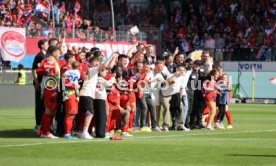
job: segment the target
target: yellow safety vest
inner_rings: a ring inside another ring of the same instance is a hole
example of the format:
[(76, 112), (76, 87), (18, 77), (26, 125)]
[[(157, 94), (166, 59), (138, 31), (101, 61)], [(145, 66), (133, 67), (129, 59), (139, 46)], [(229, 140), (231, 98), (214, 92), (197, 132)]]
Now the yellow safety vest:
[(19, 70), (19, 72), (21, 75), (21, 77), (18, 83), (18, 85), (26, 85), (26, 72), (23, 70)]

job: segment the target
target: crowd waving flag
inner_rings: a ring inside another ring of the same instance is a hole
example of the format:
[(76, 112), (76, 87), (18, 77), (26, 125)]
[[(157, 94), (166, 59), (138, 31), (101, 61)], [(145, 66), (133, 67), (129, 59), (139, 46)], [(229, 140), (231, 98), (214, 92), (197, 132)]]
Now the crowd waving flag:
[(276, 78), (274, 77), (273, 77), (269, 79), (269, 81), (271, 84), (276, 85)]
[(37, 3), (36, 8), (36, 12), (42, 12), (48, 14), (50, 14), (50, 6), (48, 1), (44, 0), (38, 0)]
[(17, 5), (18, 10), (20, 14), (21, 15), (25, 16), (29, 16), (32, 12), (32, 6), (29, 4), (25, 5), (26, 6), (22, 5)]

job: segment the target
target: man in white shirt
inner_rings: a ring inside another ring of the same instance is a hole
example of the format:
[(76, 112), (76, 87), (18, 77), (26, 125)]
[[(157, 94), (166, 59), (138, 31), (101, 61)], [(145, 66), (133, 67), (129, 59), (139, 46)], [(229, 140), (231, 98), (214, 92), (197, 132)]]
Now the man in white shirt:
[[(160, 61), (157, 61), (155, 64), (154, 70), (149, 74), (149, 77), (156, 81), (150, 83), (150, 93), (154, 106), (155, 104), (156, 110), (156, 121), (157, 127), (159, 127), (160, 115), (161, 107), (161, 103), (160, 99), (161, 95), (160, 86), (161, 88), (161, 83), (165, 81), (162, 72), (164, 69), (164, 62)], [(170, 115), (168, 110), (164, 110), (163, 108), (163, 127), (168, 125), (170, 120)], [(168, 132), (168, 128), (167, 126), (167, 130)]]
[(101, 65), (99, 57), (93, 56), (89, 61), (88, 67), (91, 67), (88, 69), (88, 73), (84, 82), (83, 85), (82, 89), (80, 91), (80, 106), (79, 111), (83, 111), (85, 113), (85, 117), (84, 122), (83, 131), (81, 135), (81, 138), (88, 139), (92, 139), (88, 131), (88, 128), (93, 117), (94, 112), (93, 105), (93, 99), (95, 99), (95, 94), (98, 76), (99, 71), (100, 71), (106, 68), (110, 65), (111, 60), (115, 57), (116, 57), (116, 54), (112, 54), (112, 55), (105, 63)]
[[(162, 86), (161, 91), (162, 96), (161, 97), (161, 104), (164, 108), (164, 112), (166, 113), (166, 111), (170, 110), (171, 112), (172, 125), (171, 129), (173, 130), (177, 129), (179, 119), (182, 111), (181, 110), (180, 89), (182, 84), (184, 80), (184, 78), (183, 74), (185, 70), (185, 69), (184, 65), (180, 65), (176, 67), (176, 72), (168, 77), (166, 81), (165, 85)], [(168, 121), (164, 121), (163, 126), (166, 132), (167, 130), (169, 125)]]

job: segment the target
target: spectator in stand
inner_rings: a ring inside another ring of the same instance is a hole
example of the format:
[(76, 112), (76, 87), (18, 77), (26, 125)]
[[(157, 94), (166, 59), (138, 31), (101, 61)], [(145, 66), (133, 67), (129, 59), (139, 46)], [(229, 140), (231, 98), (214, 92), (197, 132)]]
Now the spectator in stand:
[[(198, 49), (202, 49), (206, 44), (202, 40), (205, 33), (209, 35), (220, 34), (226, 34), (233, 41), (237, 41), (244, 38), (250, 42), (250, 49), (255, 48), (253, 59), (256, 59), (260, 48), (264, 45), (265, 36), (270, 36), (275, 41), (275, 35), (272, 35), (275, 28), (275, 6), (276, 2), (272, 0), (261, 1), (257, 0), (247, 1), (240, 1), (232, 0), (219, 2), (215, 1), (206, 1), (202, 0), (194, 2), (180, 1), (170, 1), (169, 8), (163, 0), (158, 3), (152, 2), (145, 8), (138, 6), (130, 7), (128, 0), (114, 2), (114, 6), (116, 22), (117, 27), (132, 27), (136, 25), (140, 28), (159, 28), (162, 32), (163, 48), (173, 53), (176, 47), (180, 47), (180, 50), (186, 53), (179, 45), (179, 38), (181, 38), (180, 43), (190, 50)], [(50, 16), (52, 10), (46, 0), (34, 1), (21, 0), (17, 3), (15, 1), (3, 3), (0, 7), (0, 26), (17, 27), (28, 27), (27, 32), (28, 36), (45, 36), (43, 27), (48, 27), (49, 30), (55, 21), (56, 28), (64, 28), (68, 36), (72, 37), (73, 24), (72, 19), (75, 24), (75, 29), (93, 30), (94, 34), (87, 36), (83, 31), (77, 31), (75, 36), (79, 39), (88, 39), (98, 41), (113, 41), (114, 37), (108, 32), (103, 35), (106, 39), (100, 39), (102, 31), (94, 19), (91, 25), (90, 21), (91, 17), (87, 16), (99, 11), (104, 12), (109, 11), (108, 6), (104, 3), (92, 3), (94, 11), (88, 11), (89, 7), (81, 7), (81, 10), (77, 13), (73, 10), (75, 1), (71, 1), (65, 0), (60, 3), (55, 0), (53, 10), (55, 18), (54, 22)], [(240, 49), (238, 46), (236, 51), (224, 53), (230, 57), (225, 58), (227, 59), (231, 58), (235, 60)], [(225, 41), (225, 48), (231, 48), (238, 45), (229, 42), (223, 37)], [(210, 53), (215, 56), (215, 60), (221, 60), (221, 53)], [(43, 4), (45, 11), (41, 11), (39, 5)], [(86, 4), (85, 0), (80, 0), (80, 4)], [(252, 41), (258, 45), (252, 46)], [(209, 40), (206, 41), (208, 46)], [(191, 49), (190, 44), (194, 47)]]
[(215, 49), (216, 47), (214, 59), (218, 61), (222, 61), (224, 59), (223, 54), (223, 50), (222, 50), (225, 46), (225, 42), (224, 40), (218, 32), (215, 36)]
[(208, 50), (209, 50), (209, 51), (212, 57), (214, 54), (215, 44), (215, 40), (214, 40), (212, 35), (209, 34), (207, 37), (207, 40), (205, 42), (204, 48)]

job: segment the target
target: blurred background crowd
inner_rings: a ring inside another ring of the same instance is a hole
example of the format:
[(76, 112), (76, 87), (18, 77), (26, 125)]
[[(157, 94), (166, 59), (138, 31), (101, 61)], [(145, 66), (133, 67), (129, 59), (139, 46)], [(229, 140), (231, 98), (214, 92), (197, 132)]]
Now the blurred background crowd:
[[(134, 39), (131, 37), (137, 37), (130, 34), (129, 29), (134, 26), (137, 25), (141, 31), (139, 40), (160, 42), (162, 51), (173, 52), (177, 46), (186, 55), (197, 49), (209, 49), (216, 60), (250, 60), (271, 61), (276, 60), (275, 28), (276, 26), (275, 18), (276, 14), (276, 0), (225, 0), (221, 1), (217, 0), (150, 0), (113, 0), (114, 11), (115, 15), (115, 29), (111, 28), (110, 0), (0, 0), (0, 26), (17, 27), (26, 27), (28, 37), (57, 37), (63, 35), (69, 38), (77, 38), (83, 40), (93, 40), (97, 42), (109, 41), (128, 41)], [(145, 37), (141, 36), (145, 32)]]

